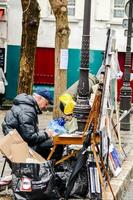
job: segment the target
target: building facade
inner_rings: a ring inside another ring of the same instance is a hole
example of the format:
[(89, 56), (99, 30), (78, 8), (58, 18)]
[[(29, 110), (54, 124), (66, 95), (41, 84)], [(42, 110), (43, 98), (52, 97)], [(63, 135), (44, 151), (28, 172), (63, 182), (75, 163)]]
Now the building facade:
[[(90, 44), (90, 72), (96, 74), (98, 70), (101, 65), (103, 57), (103, 52), (105, 49), (107, 28), (110, 27), (115, 30), (116, 34), (116, 44), (118, 51), (119, 60), (122, 71), (124, 68), (124, 62), (126, 47), (126, 38), (124, 35), (124, 29), (122, 26), (123, 18), (126, 18), (124, 8), (127, 0), (92, 0), (91, 11), (91, 21)], [(5, 48), (4, 58), (5, 62), (4, 65), (4, 69), (8, 81), (8, 85), (6, 89), (6, 98), (11, 99), (15, 97), (17, 92), (17, 86), (19, 67), (19, 62), (21, 45), (22, 21), (22, 15), (21, 0), (0, 0), (0, 8), (5, 9), (3, 14), (1, 14), (0, 25), (0, 45), (1, 51)], [(41, 16), (39, 29), (38, 34), (37, 48), (36, 52), (35, 71), (35, 75), (34, 79), (35, 85), (44, 85), (49, 87), (53, 89), (54, 83), (54, 57), (55, 35), (55, 19), (52, 13), (50, 5), (48, 0), (38, 0), (41, 10)], [(68, 0), (68, 8), (69, 26), (71, 31), (69, 39), (68, 60), (68, 67), (67, 71), (68, 87), (79, 78), (80, 58), (80, 52), (82, 40), (83, 21), (84, 7), (84, 0)], [(119, 92), (122, 81), (120, 81), (118, 91)]]

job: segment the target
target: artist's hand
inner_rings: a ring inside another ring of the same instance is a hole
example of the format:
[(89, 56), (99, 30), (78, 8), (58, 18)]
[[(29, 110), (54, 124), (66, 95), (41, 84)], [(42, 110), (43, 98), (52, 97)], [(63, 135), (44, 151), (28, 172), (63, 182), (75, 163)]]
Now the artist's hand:
[(54, 133), (52, 130), (47, 130), (46, 132), (48, 136), (49, 137), (53, 137)]

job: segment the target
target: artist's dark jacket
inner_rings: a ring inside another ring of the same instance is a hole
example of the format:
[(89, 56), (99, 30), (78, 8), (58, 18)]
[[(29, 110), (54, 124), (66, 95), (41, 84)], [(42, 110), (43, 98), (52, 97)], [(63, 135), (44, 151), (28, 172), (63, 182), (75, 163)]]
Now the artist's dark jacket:
[(19, 95), (14, 99), (12, 108), (7, 112), (5, 116), (4, 121), (2, 124), (2, 127), (4, 135), (8, 134), (10, 130), (16, 129), (23, 139), (27, 142), (30, 147), (33, 147), (42, 143), (48, 138), (47, 134), (42, 131), (43, 132), (39, 132), (38, 127), (38, 117), (37, 115), (41, 113), (41, 112), (34, 98), (31, 96), (24, 93)]

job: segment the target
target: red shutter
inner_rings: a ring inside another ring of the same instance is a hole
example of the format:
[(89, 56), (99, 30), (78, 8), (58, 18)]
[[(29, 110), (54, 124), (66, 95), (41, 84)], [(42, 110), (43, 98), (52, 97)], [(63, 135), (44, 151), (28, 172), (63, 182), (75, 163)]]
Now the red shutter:
[(35, 67), (34, 82), (35, 84), (39, 84), (54, 85), (54, 49), (52, 48), (37, 48), (36, 52), (35, 61)]

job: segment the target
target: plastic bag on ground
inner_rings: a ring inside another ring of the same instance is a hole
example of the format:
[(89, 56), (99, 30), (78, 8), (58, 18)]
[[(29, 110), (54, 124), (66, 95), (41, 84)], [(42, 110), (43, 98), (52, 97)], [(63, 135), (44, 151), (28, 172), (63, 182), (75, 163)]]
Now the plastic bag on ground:
[[(88, 189), (87, 176), (87, 172), (86, 167), (82, 167), (82, 168), (79, 172), (76, 179), (72, 190), (69, 197), (75, 199), (79, 199), (84, 198), (87, 194)], [(64, 191), (63, 189), (63, 196), (65, 196), (67, 187), (67, 184), (70, 176), (73, 170), (73, 168), (75, 164), (76, 158), (74, 158), (70, 159), (70, 160), (63, 163), (59, 166), (58, 166), (56, 170), (58, 171), (56, 172), (61, 179), (65, 186), (65, 188), (63, 187)]]
[(12, 166), (12, 186), (14, 197), (15, 200), (45, 200), (43, 199), (52, 200), (57, 200), (61, 198), (60, 193), (57, 186), (59, 181), (61, 185), (61, 179), (56, 175), (55, 175), (52, 164), (50, 161), (46, 161), (48, 162), (38, 164), (26, 163), (13, 163)]

